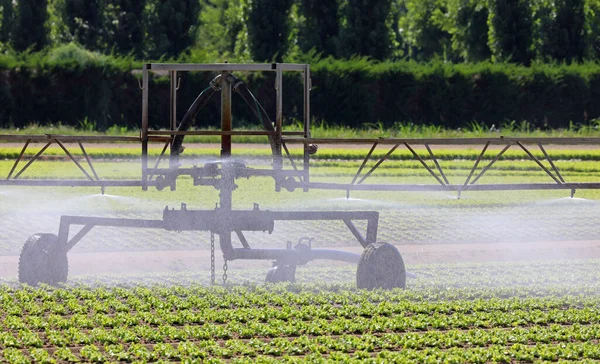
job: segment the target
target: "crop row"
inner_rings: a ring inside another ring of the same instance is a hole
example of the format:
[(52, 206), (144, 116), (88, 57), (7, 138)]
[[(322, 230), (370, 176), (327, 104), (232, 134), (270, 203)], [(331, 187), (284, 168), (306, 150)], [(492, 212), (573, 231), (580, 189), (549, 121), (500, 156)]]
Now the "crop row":
[[(399, 349), (433, 347), (445, 348), (471, 346), (485, 346), (495, 344), (507, 345), (564, 342), (587, 342), (600, 340), (600, 324), (579, 325), (539, 325), (518, 327), (510, 324), (503, 328), (483, 329), (479, 328), (420, 331), (388, 332), (378, 332), (372, 328), (381, 328), (382, 322), (380, 320), (370, 327), (363, 324), (339, 326), (340, 321), (332, 322), (333, 328), (328, 332), (321, 328), (305, 326), (307, 330), (299, 333), (287, 331), (287, 327), (275, 332), (272, 328), (268, 331), (265, 325), (254, 323), (241, 324), (236, 322), (225, 325), (198, 325), (191, 323), (181, 326), (170, 326), (166, 325), (156, 326), (142, 325), (131, 328), (117, 327), (110, 329), (99, 327), (85, 329), (72, 327), (64, 329), (48, 329), (38, 332), (25, 329), (13, 332), (0, 332), (0, 349), (10, 348), (71, 347), (94, 344), (99, 345), (125, 343), (143, 343), (150, 344), (187, 341), (218, 342), (258, 340), (262, 343), (278, 342), (285, 337), (288, 341), (299, 340), (309, 337), (316, 342), (330, 338), (343, 341), (351, 340), (357, 345), (367, 345), (382, 349)], [(351, 350), (363, 350), (360, 346)]]
[[(321, 145), (317, 154), (310, 157), (315, 160), (348, 160), (363, 159), (371, 146), (366, 144), (363, 148), (349, 148)], [(128, 159), (139, 158), (141, 153), (139, 147), (129, 147), (125, 146), (100, 148), (88, 145), (85, 152), (93, 158), (108, 159)], [(432, 147), (435, 157), (441, 160), (466, 159), (476, 160), (479, 155), (484, 143), (461, 149), (447, 149)], [(600, 152), (593, 149), (550, 149), (546, 151), (553, 160), (569, 160), (573, 159), (586, 160), (600, 160)], [(192, 146), (187, 148), (184, 154), (185, 158), (219, 158), (219, 150), (215, 148), (197, 148)], [(257, 144), (255, 148), (247, 149), (236, 153), (245, 157), (266, 158), (272, 156), (271, 150), (267, 147), (262, 147)], [(415, 157), (409, 150), (402, 146), (391, 155), (390, 160), (411, 160)], [(17, 158), (21, 151), (22, 147), (5, 147), (0, 149), (0, 158), (5, 159)], [(502, 159), (520, 159), (527, 158), (525, 152), (515, 145), (504, 154)], [(52, 145), (43, 154), (50, 156), (66, 156), (62, 149)], [(382, 158), (392, 146), (389, 146), (380, 146), (372, 153), (372, 158)], [(420, 145), (411, 145), (421, 158), (429, 158), (428, 152)], [(497, 148), (490, 147), (483, 157), (490, 159), (497, 155), (502, 146)], [(293, 157), (301, 158), (303, 152), (301, 148), (290, 147), (290, 152)], [(150, 148), (148, 152), (150, 156), (157, 157), (161, 154), (162, 145), (155, 148)], [(25, 154), (26, 157), (31, 157), (39, 151), (42, 147), (29, 147)], [(529, 150), (538, 158), (543, 159), (544, 155), (536, 146)], [(74, 147), (70, 154), (79, 157), (83, 156), (82, 152)]]
[[(10, 346), (16, 340), (14, 333), (31, 336), (43, 332), (59, 332), (58, 340), (68, 340), (70, 332), (79, 334), (92, 330), (106, 329), (107, 333), (118, 332), (117, 337), (128, 337), (132, 340), (152, 341), (170, 339), (186, 340), (195, 339), (199, 340), (262, 337), (269, 338), (307, 335), (328, 336), (332, 335), (422, 331), (485, 328), (502, 328), (534, 326), (585, 324), (595, 324), (600, 313), (600, 309), (585, 308), (581, 309), (553, 310), (544, 311), (534, 310), (517, 310), (510, 312), (476, 312), (467, 314), (457, 313), (449, 315), (434, 313), (428, 314), (358, 317), (349, 318), (332, 314), (332, 318), (323, 318), (316, 315), (312, 317), (283, 317), (285, 314), (272, 315), (265, 309), (265, 315), (259, 318), (261, 310), (257, 309), (246, 317), (249, 312), (195, 312), (187, 310), (176, 312), (159, 312), (132, 314), (122, 313), (115, 315), (89, 315), (81, 314), (65, 317), (54, 315), (42, 318), (34, 316), (23, 320), (15, 316), (6, 317), (3, 324), (3, 331), (0, 335), (0, 346)], [(80, 342), (68, 342), (64, 345), (72, 345)], [(53, 345), (59, 344), (51, 340)]]
[(142, 298), (133, 297), (126, 299), (111, 297), (100, 301), (71, 299), (60, 301), (49, 300), (40, 303), (33, 301), (15, 302), (3, 295), (1, 318), (3, 322), (0, 326), (9, 329), (24, 327), (22, 321), (45, 320), (53, 319), (59, 322), (63, 316), (78, 321), (89, 319), (89, 325), (93, 327), (103, 321), (112, 322), (102, 326), (131, 326), (142, 323), (160, 324), (165, 322), (171, 324), (181, 321), (174, 314), (186, 316), (183, 322), (190, 321), (197, 323), (221, 323), (233, 321), (245, 322), (255, 320), (263, 322), (275, 319), (286, 321), (309, 321), (315, 319), (331, 320), (341, 318), (404, 317), (408, 318), (419, 315), (439, 315), (443, 316), (485, 314), (493, 313), (514, 315), (523, 312), (560, 312), (589, 310), (597, 312), (598, 297), (580, 298), (495, 299), (460, 300), (456, 301), (420, 302), (409, 301), (372, 303), (367, 301), (349, 300), (344, 304), (321, 302), (316, 307), (312, 305), (296, 305), (274, 306), (264, 299), (264, 304), (251, 307), (227, 307), (223, 305), (219, 307), (211, 307), (200, 297), (189, 296), (185, 297), (172, 296), (163, 300), (155, 296), (149, 296)]
[[(505, 264), (496, 269), (483, 265), (477, 268), (457, 267), (452, 269), (416, 267), (413, 271), (419, 278), (408, 280), (409, 290), (388, 292), (380, 291), (367, 292), (359, 290), (350, 283), (337, 283), (351, 281), (355, 273), (355, 267), (299, 269), (299, 276), (305, 280), (326, 276), (333, 282), (320, 284), (297, 284), (267, 287), (258, 285), (220, 287), (207, 287), (199, 284), (198, 280), (203, 277), (208, 281), (208, 273), (169, 273), (134, 276), (130, 288), (108, 287), (107, 283), (121, 285), (127, 282), (127, 276), (121, 280), (87, 280), (83, 277), (72, 279), (71, 286), (61, 289), (0, 287), (0, 306), (2, 314), (15, 315), (25, 315), (72, 314), (84, 312), (110, 313), (136, 311), (193, 309), (200, 310), (209, 308), (230, 309), (272, 306), (277, 307), (311, 307), (318, 304), (323, 310), (332, 305), (361, 305), (367, 310), (398, 312), (459, 312), (496, 310), (503, 306), (505, 311), (520, 307), (539, 309), (593, 305), (600, 288), (597, 271), (597, 264), (578, 266), (574, 264), (569, 273), (559, 276), (550, 268), (543, 266), (536, 268), (532, 265), (528, 270)], [(555, 272), (568, 268), (558, 264), (553, 268)], [(93, 282), (99, 282), (96, 288), (82, 287)], [(514, 300), (497, 299), (510, 297)], [(138, 286), (145, 283), (151, 286)]]
[(184, 342), (175, 344), (163, 343), (152, 345), (133, 344), (129, 345), (117, 344), (98, 345), (90, 344), (75, 348), (62, 347), (55, 350), (40, 348), (24, 351), (10, 347), (0, 352), (0, 359), (9, 363), (44, 362), (59, 361), (63, 362), (148, 361), (172, 361), (209, 360), (213, 362), (233, 361), (239, 363), (302, 362), (320, 363), (325, 362), (402, 362), (417, 362), (421, 363), (438, 362), (476, 363), (544, 360), (548, 361), (567, 360), (600, 360), (600, 346), (595, 342), (573, 342), (528, 345), (518, 344), (507, 346), (494, 344), (487, 346), (452, 347), (448, 349), (434, 347), (396, 350), (393, 346), (393, 341), (378, 337), (373, 341), (370, 337), (365, 340), (355, 337), (342, 337), (338, 338), (321, 338), (317, 339), (303, 338), (292, 340), (282, 339), (269, 342), (254, 340), (248, 342), (236, 341), (228, 341), (222, 346), (213, 342), (206, 343)]

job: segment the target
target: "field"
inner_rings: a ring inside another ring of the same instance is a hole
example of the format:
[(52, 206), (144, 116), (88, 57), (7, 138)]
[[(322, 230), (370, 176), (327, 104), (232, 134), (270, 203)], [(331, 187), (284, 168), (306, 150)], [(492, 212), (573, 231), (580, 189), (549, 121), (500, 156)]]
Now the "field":
[[(0, 187), (0, 362), (208, 361), (215, 362), (473, 362), (599, 361), (600, 253), (599, 192), (578, 190), (574, 199), (569, 198), (569, 191), (463, 193), (461, 200), (448, 193), (352, 193), (348, 200), (343, 192), (303, 191), (274, 193), (272, 180), (239, 180), (234, 196), (234, 208), (250, 209), (255, 201), (265, 210), (377, 210), (381, 212), (379, 240), (391, 242), (402, 252), (409, 271), (417, 277), (408, 280), (406, 291), (363, 291), (355, 288), (355, 266), (315, 262), (299, 268), (296, 284), (263, 284), (268, 262), (231, 262), (226, 286), (209, 287), (208, 257), (209, 233), (95, 229), (76, 246), (70, 256), (71, 275), (67, 284), (61, 288), (20, 286), (15, 279), (17, 256), (24, 241), (35, 232), (57, 232), (60, 214), (67, 214), (159, 219), (165, 206), (176, 207), (183, 201), (191, 208), (213, 208), (219, 191), (191, 186), (190, 180), (182, 179), (176, 191), (142, 191), (138, 188), (109, 188), (103, 196), (98, 189)], [(247, 234), (252, 247), (280, 247), (303, 236), (315, 237), (315, 246), (360, 251), (357, 243), (342, 223), (279, 223), (272, 234)], [(599, 181), (600, 153), (592, 149), (558, 148), (549, 151), (566, 181)], [(312, 181), (350, 181), (361, 162), (355, 157), (364, 151), (355, 149), (343, 151), (323, 149), (311, 167)], [(130, 159), (139, 152), (113, 146), (87, 150), (98, 160), (97, 172), (105, 178), (139, 178), (139, 161)], [(516, 151), (500, 161), (482, 183), (515, 182), (548, 182), (548, 177)], [(372, 182), (433, 183), (432, 178), (401, 152), (372, 176)], [(438, 152), (451, 182), (460, 183), (469, 172), (478, 149), (446, 149)], [(53, 150), (47, 158), (32, 166), (23, 177), (62, 176), (81, 178), (79, 170)], [(185, 154), (199, 164), (216, 158), (204, 148), (190, 149)], [(250, 164), (266, 166), (264, 148), (252, 148)], [(0, 176), (6, 176), (13, 162), (0, 160)], [(0, 150), (3, 157), (14, 157), (19, 150), (10, 146)]]

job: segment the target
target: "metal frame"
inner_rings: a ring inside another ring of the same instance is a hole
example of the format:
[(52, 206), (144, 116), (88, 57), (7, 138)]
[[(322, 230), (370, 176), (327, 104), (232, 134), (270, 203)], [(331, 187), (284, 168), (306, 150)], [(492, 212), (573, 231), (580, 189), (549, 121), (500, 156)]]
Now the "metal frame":
[[(312, 249), (303, 245), (294, 249), (251, 249), (242, 231), (272, 231), (276, 220), (338, 220), (343, 222), (363, 247), (376, 242), (379, 213), (374, 211), (261, 211), (256, 204), (252, 210), (232, 210), (232, 196), (236, 178), (269, 177), (275, 179), (275, 191), (302, 189), (325, 189), (346, 191), (347, 195), (356, 190), (379, 191), (452, 191), (460, 194), (464, 191), (528, 190), (568, 189), (573, 197), (576, 189), (600, 189), (600, 182), (566, 182), (544, 147), (549, 144), (600, 144), (600, 138), (450, 138), (416, 139), (393, 138), (360, 139), (310, 138), (310, 95), (311, 87), (310, 66), (303, 64), (164, 64), (143, 64), (141, 82), (142, 104), (140, 137), (118, 137), (39, 135), (0, 135), (0, 141), (24, 142), (24, 146), (6, 178), (0, 180), (0, 185), (41, 186), (95, 186), (102, 187), (138, 186), (145, 190), (152, 186), (160, 190), (168, 186), (175, 190), (179, 176), (191, 176), (196, 186), (211, 186), (220, 190), (220, 204), (213, 210), (188, 210), (184, 203), (179, 210), (165, 208), (162, 220), (129, 219), (75, 216), (61, 216), (58, 238), (59, 243), (67, 251), (73, 247), (95, 226), (154, 228), (177, 230), (208, 231), (219, 236), (220, 247), (226, 261), (236, 259), (272, 259), (281, 263), (296, 265), (315, 259), (334, 259), (352, 262), (358, 262), (358, 255), (341, 251)], [(180, 84), (179, 73), (185, 71), (220, 72), (221, 131), (179, 131), (177, 127), (177, 92)], [(231, 111), (232, 85), (228, 75), (237, 72), (274, 72), (276, 97), (274, 130), (239, 131), (234, 129)], [(107, 180), (99, 177), (82, 142), (128, 142), (141, 144), (141, 180)], [(310, 180), (310, 155), (316, 151), (315, 145), (342, 145), (346, 144), (371, 146), (350, 183), (334, 183), (314, 182)], [(476, 184), (511, 146), (517, 146), (546, 173), (553, 182), (545, 183), (490, 184)], [(159, 167), (170, 145), (172, 154), (174, 137), (187, 135), (221, 135), (221, 162), (187, 168), (171, 163), (167, 169)], [(405, 147), (436, 181), (432, 184), (368, 184), (363, 182), (400, 147)], [(484, 145), (465, 180), (462, 184), (450, 184), (431, 147), (432, 145)], [(84, 175), (85, 179), (23, 179), (19, 177), (55, 142)], [(232, 137), (239, 135), (263, 135), (273, 139), (273, 169), (250, 168), (229, 159), (232, 149)], [(302, 132), (287, 132), (283, 130), (283, 72), (301, 72), (303, 77), (304, 127)], [(167, 130), (150, 130), (149, 125), (150, 72), (165, 72), (169, 75), (170, 99), (169, 124)], [(44, 147), (21, 168), (17, 169), (31, 143), (45, 143)], [(153, 166), (149, 165), (148, 147), (150, 143), (164, 143), (163, 149)], [(490, 145), (505, 146), (476, 174)], [(294, 161), (288, 149), (289, 144), (303, 144), (303, 154), (301, 164)], [(363, 173), (379, 145), (391, 147), (367, 172)], [(89, 171), (75, 158), (66, 145), (74, 143), (80, 147)], [(423, 145), (435, 167), (431, 168), (414, 149), (414, 145)], [(536, 144), (549, 164), (549, 169), (526, 146)], [(366, 235), (362, 235), (354, 224), (355, 220), (367, 220)], [(243, 248), (233, 248), (232, 233), (237, 233)], [(70, 239), (71, 228), (75, 225), (84, 226)], [(284, 168), (284, 153), (292, 168)]]

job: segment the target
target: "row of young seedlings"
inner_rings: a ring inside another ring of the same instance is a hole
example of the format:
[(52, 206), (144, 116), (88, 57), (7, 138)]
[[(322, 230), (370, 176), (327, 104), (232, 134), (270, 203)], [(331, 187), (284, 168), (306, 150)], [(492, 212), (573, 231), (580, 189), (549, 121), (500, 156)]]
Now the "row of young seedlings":
[(283, 339), (274, 339), (268, 342), (256, 339), (247, 341), (233, 340), (225, 342), (193, 342), (142, 344), (89, 344), (78, 347), (61, 347), (53, 349), (35, 348), (24, 350), (9, 348), (0, 351), (0, 358), (4, 362), (15, 363), (65, 361), (75, 362), (80, 361), (93, 362), (122, 361), (227, 360), (236, 359), (241, 362), (262, 362), (274, 359), (281, 361), (319, 362), (331, 360), (368, 359), (393, 362), (460, 362), (477, 363), (546, 360), (552, 361), (563, 360), (600, 360), (600, 347), (597, 342), (577, 342), (559, 341), (551, 343), (514, 343), (510, 345), (489, 343), (485, 345), (472, 344), (449, 346), (423, 346), (416, 348), (396, 346), (397, 341), (386, 337), (369, 337), (344, 336), (335, 338), (329, 337), (321, 337), (315, 338), (303, 337), (292, 340)]
[(246, 320), (257, 319), (262, 320), (274, 318), (285, 320), (293, 319), (308, 320), (315, 318), (333, 319), (338, 317), (407, 316), (418, 314), (444, 314), (486, 312), (512, 312), (516, 310), (541, 310), (597, 307), (599, 299), (595, 297), (579, 297), (516, 298), (506, 299), (492, 298), (488, 299), (424, 302), (407, 301), (391, 302), (386, 301), (374, 303), (367, 301), (359, 302), (349, 299), (342, 303), (321, 303), (313, 306), (303, 305), (275, 306), (266, 301), (262, 307), (255, 299), (256, 306), (248, 307), (241, 307), (234, 305), (227, 307), (211, 307), (198, 296), (181, 297), (171, 297), (165, 300), (153, 296), (149, 297), (132, 297), (125, 299), (113, 297), (101, 301), (70, 299), (62, 301), (13, 301), (1, 303), (2, 313), (0, 317), (7, 322), (16, 321), (20, 318), (45, 317), (50, 315), (67, 316), (82, 314), (87, 315), (103, 314), (116, 315), (123, 313), (132, 316), (150, 312), (158, 317), (184, 312), (200, 317), (204, 316), (209, 321), (223, 322), (231, 320)]
[(254, 313), (248, 317), (228, 314), (222, 311), (207, 311), (206, 313), (188, 310), (176, 312), (167, 311), (145, 312), (131, 314), (121, 313), (113, 315), (99, 314), (88, 315), (78, 314), (68, 316), (50, 315), (46, 317), (32, 316), (24, 319), (16, 316), (8, 316), (1, 325), (5, 335), (21, 330), (36, 331), (78, 329), (88, 330), (94, 328), (133, 328), (139, 326), (164, 326), (181, 327), (187, 325), (197, 325), (194, 327), (209, 327), (207, 335), (216, 335), (212, 330), (224, 331), (216, 337), (225, 338), (231, 337), (229, 332), (236, 332), (232, 327), (242, 326), (249, 334), (268, 337), (287, 336), (296, 336), (304, 334), (334, 334), (372, 332), (405, 332), (416, 331), (505, 327), (560, 324), (562, 325), (595, 323), (600, 313), (600, 308), (533, 310), (516, 310), (509, 312), (481, 312), (441, 314), (441, 313), (402, 315), (378, 315), (347, 317), (339, 316), (335, 314), (309, 317), (310, 313), (305, 311), (300, 318), (291, 311), (285, 312), (272, 309), (262, 313), (259, 308), (245, 311)]
[[(16, 316), (28, 308), (35, 314), (64, 311), (78, 311), (82, 305), (88, 310), (94, 308), (104, 311), (115, 311), (136, 309), (141, 310), (160, 308), (218, 308), (311, 306), (356, 304), (363, 305), (384, 303), (403, 304), (414, 302), (417, 307), (429, 301), (464, 301), (514, 298), (522, 300), (518, 304), (526, 304), (527, 298), (545, 298), (553, 299), (572, 296), (597, 297), (600, 285), (597, 269), (600, 264), (585, 266), (580, 269), (570, 267), (568, 273), (559, 268), (555, 270), (544, 270), (537, 275), (525, 270), (518, 274), (512, 272), (519, 269), (508, 265), (500, 269), (478, 268), (431, 269), (416, 272), (422, 276), (411, 282), (411, 290), (371, 291), (358, 290), (352, 284), (294, 284), (286, 285), (213, 287), (197, 286), (186, 287), (178, 286), (151, 286), (127, 288), (73, 288), (55, 289), (50, 287), (22, 289), (0, 286), (0, 307)], [(506, 271), (513, 283), (532, 282), (531, 285), (501, 284)], [(470, 281), (474, 284), (467, 287), (455, 286), (457, 276), (463, 277), (463, 281)], [(559, 283), (544, 285), (543, 278), (560, 276)], [(487, 278), (496, 280), (497, 285), (489, 288)]]
[(19, 348), (50, 346), (72, 346), (97, 343), (140, 342), (152, 343), (170, 341), (247, 339), (258, 338), (270, 339), (284, 337), (299, 337), (304, 335), (329, 337), (342, 335), (387, 334), (391, 333), (409, 338), (417, 334), (427, 333), (424, 338), (440, 335), (453, 335), (457, 332), (465, 332), (467, 336), (472, 331), (484, 334), (486, 328), (491, 330), (519, 327), (523, 328), (535, 327), (535, 337), (540, 338), (556, 329), (567, 330), (572, 325), (574, 330), (569, 337), (594, 340), (599, 338), (599, 328), (596, 323), (599, 312), (589, 309), (578, 311), (573, 310), (548, 312), (531, 312), (528, 316), (524, 311), (513, 314), (509, 313), (480, 313), (469, 315), (458, 314), (442, 318), (419, 315), (404, 317), (387, 317), (357, 318), (353, 319), (339, 318), (331, 320), (317, 319), (310, 321), (286, 321), (273, 319), (263, 322), (257, 320), (243, 321), (231, 321), (220, 324), (182, 320), (174, 325), (158, 322), (140, 322), (135, 318), (129, 321), (124, 317), (118, 321), (105, 317), (89, 318), (82, 316), (71, 320), (55, 321), (49, 326), (43, 327), (46, 323), (38, 322), (41, 327), (31, 327), (11, 322), (11, 331), (0, 331), (0, 348), (14, 347)]

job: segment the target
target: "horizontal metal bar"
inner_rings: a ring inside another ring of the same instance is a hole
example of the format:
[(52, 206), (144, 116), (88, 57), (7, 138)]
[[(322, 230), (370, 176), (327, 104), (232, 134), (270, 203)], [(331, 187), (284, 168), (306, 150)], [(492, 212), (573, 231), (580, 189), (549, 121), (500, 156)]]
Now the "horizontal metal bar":
[[(12, 179), (8, 180), (0, 179), (0, 185), (13, 186), (54, 186), (58, 187), (62, 186), (67, 187), (135, 187), (142, 186), (142, 180), (70, 180), (66, 179), (62, 180), (57, 179), (53, 180), (47, 179)], [(152, 186), (155, 184), (151, 181), (147, 183)]]
[[(283, 170), (277, 171), (269, 169), (261, 169), (250, 168), (246, 169), (241, 169), (235, 172), (237, 178), (256, 177), (279, 177), (283, 178), (288, 177), (299, 177), (303, 175), (303, 171), (287, 170)], [(162, 168), (148, 168), (147, 170), (149, 174), (158, 175), (167, 175), (176, 176), (189, 175), (193, 177), (206, 178), (214, 177), (221, 174), (213, 175), (202, 175), (203, 168), (180, 168), (176, 169)], [(215, 163), (221, 162), (215, 156)]]
[(61, 218), (61, 224), (74, 225), (82, 225), (105, 226), (123, 227), (142, 228), (163, 228), (164, 224), (163, 220), (134, 219), (116, 218), (81, 216), (62, 215)]
[(156, 131), (148, 130), (148, 135), (234, 135), (232, 136), (241, 135), (274, 135), (277, 133), (275, 132), (261, 130), (231, 131), (222, 131), (218, 130), (204, 131)]
[(272, 64), (246, 64), (224, 63), (202, 64), (179, 64), (157, 63), (148, 64), (148, 69), (152, 71), (158, 70), (159, 71), (206, 71), (211, 72), (234, 71), (276, 71)]
[(498, 138), (415, 138), (411, 139), (389, 138), (357, 138), (353, 139), (343, 138), (284, 138), (283, 141), (289, 144), (297, 143), (298, 144), (372, 144), (376, 142), (380, 144), (392, 144), (405, 143), (421, 145), (427, 144), (436, 145), (459, 145), (482, 144), (489, 142), (490, 144), (499, 145), (515, 144), (518, 142), (525, 144), (535, 144), (539, 143), (550, 144), (561, 144), (565, 145), (574, 144), (600, 144), (600, 138), (526, 138), (500, 137)]
[(141, 142), (141, 137), (115, 136), (85, 136), (63, 135), (46, 134), (44, 135), (30, 135), (8, 134), (0, 134), (0, 140), (10, 142), (25, 142), (29, 140), (32, 142), (45, 143), (51, 140), (59, 140), (62, 142), (113, 142), (123, 141), (121, 142)]
[(361, 255), (354, 253), (345, 251), (325, 249), (311, 249), (312, 260), (316, 259), (333, 260), (342, 261), (350, 263), (358, 263), (360, 259)]
[[(259, 249), (233, 248), (233, 259), (262, 260), (294, 260), (294, 258), (301, 260), (305, 253), (301, 251), (293, 249)], [(355, 253), (340, 250), (320, 249), (312, 249), (308, 252), (307, 252), (309, 260), (320, 259), (342, 261), (350, 263), (357, 263), (360, 259), (360, 255)]]
[(201, 64), (178, 64), (156, 63), (148, 64), (148, 69), (152, 71), (207, 71), (211, 72), (232, 71), (276, 71), (277, 65), (283, 71), (294, 71), (301, 72), (306, 69), (306, 64), (283, 63), (275, 64), (277, 63), (267, 64), (247, 64), (225, 63)]
[(437, 191), (465, 191), (526, 190), (552, 190), (575, 189), (600, 189), (600, 183), (567, 183), (563, 184), (549, 183), (506, 184), (495, 184), (455, 185), (448, 185), (418, 184), (398, 184), (394, 185), (388, 184), (368, 184), (356, 185), (332, 183), (311, 182), (307, 183), (299, 183), (297, 188), (303, 188), (347, 191), (348, 190), (375, 191), (428, 191), (432, 192)]
[(283, 71), (303, 71), (305, 70), (307, 65), (305, 64), (282, 63), (281, 63), (279, 66)]

